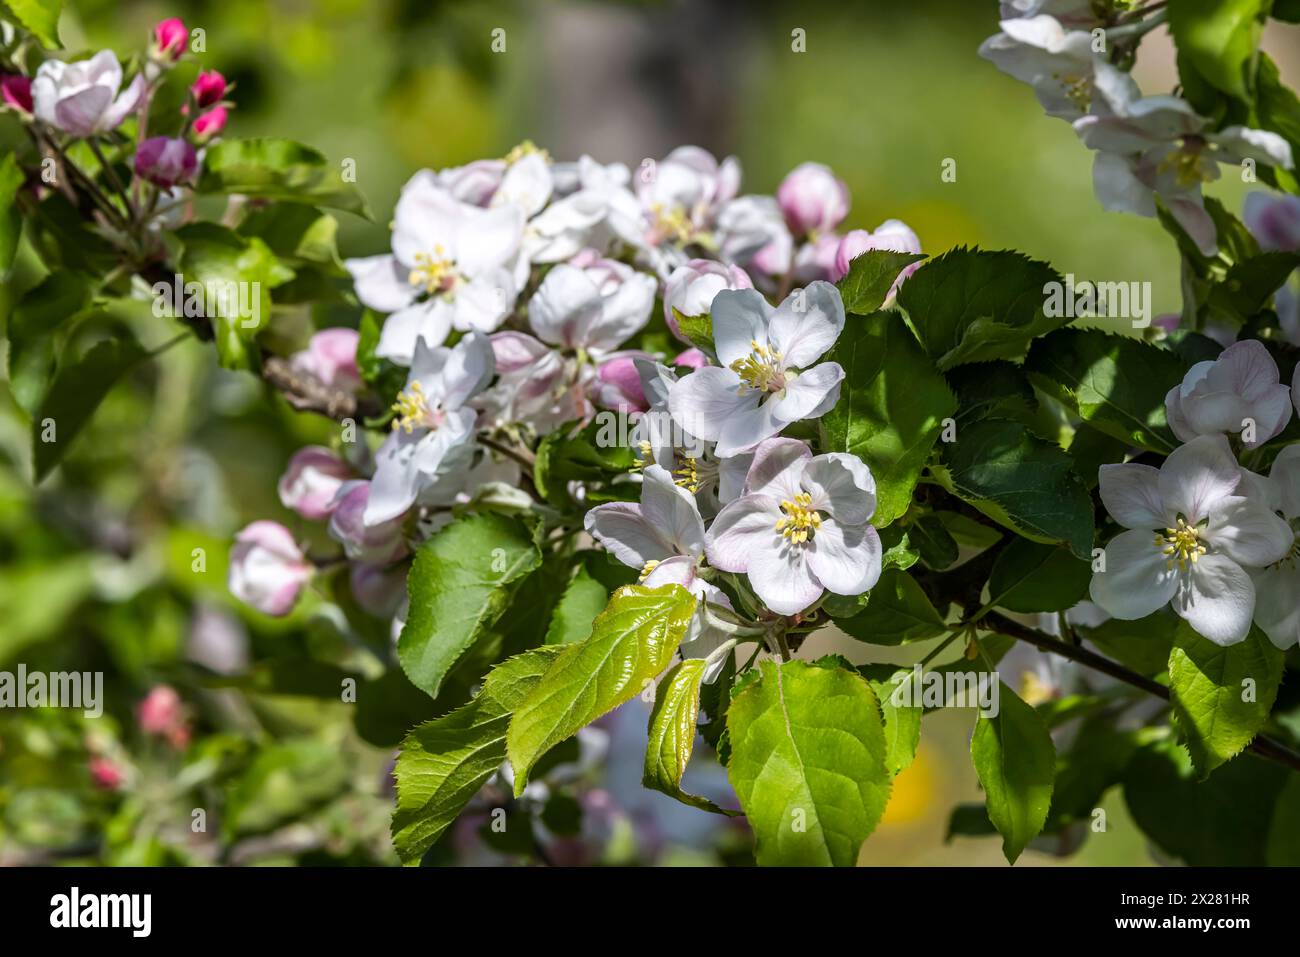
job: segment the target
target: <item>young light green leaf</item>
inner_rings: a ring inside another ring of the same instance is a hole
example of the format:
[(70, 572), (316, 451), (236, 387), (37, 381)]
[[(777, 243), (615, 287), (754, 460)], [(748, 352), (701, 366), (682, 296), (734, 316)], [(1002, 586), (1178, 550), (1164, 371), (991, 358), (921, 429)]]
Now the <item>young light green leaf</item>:
[(916, 582), (907, 572), (895, 568), (883, 572), (880, 579), (870, 592), (863, 610), (851, 616), (835, 619), (835, 624), (847, 634), (861, 641), (884, 645), (895, 645), (932, 638), (945, 632), (947, 628), (942, 617)]
[(615, 592), (604, 612), (595, 619), (590, 637), (580, 643), (567, 645), (512, 718), (508, 735), (508, 754), (515, 773), (516, 795), (523, 791), (533, 765), (547, 750), (643, 690), (643, 686), (666, 668), (684, 636), (695, 606), (695, 599), (678, 584), (652, 588), (628, 585)]
[(715, 351), (711, 315), (707, 313), (695, 316), (688, 316), (673, 308), (674, 318), (682, 335), (693, 345), (710, 356), (715, 356)]
[(61, 46), (58, 37), (57, 26), (63, 4), (61, 0), (5, 0), (5, 4), (21, 25), (35, 35), (42, 45), (48, 49), (55, 49)]
[(1174, 717), (1201, 779), (1244, 749), (1267, 722), (1283, 674), (1283, 655), (1258, 628), (1253, 628), (1243, 641), (1223, 647), (1199, 635), (1185, 620), (1178, 627), (1168, 664)]
[(364, 198), (353, 182), (345, 180), (342, 167), (331, 163), (318, 151), (287, 139), (254, 138), (250, 139), (224, 139), (207, 150), (198, 189), (204, 193), (240, 194), (260, 198), (330, 207), (371, 219), (371, 214)]
[(77, 360), (61, 363), (38, 411), (32, 420), (33, 456), (35, 479), (38, 483), (59, 463), (107, 394), (120, 379), (147, 355), (135, 339), (123, 334), (117, 338), (99, 341)]
[(403, 669), (414, 685), (436, 698), (447, 674), (501, 615), (510, 599), (512, 584), (541, 566), (541, 555), (529, 529), (522, 522), (494, 513), (481, 513), (456, 520), (421, 545), (408, 575), (409, 613), (398, 641), (398, 656)]
[(878, 528), (885, 527), (908, 510), (917, 480), (943, 427), (943, 420), (954, 413), (957, 404), (951, 390), (896, 313), (879, 313), (851, 320), (828, 358), (842, 365), (845, 375), (837, 404), (821, 421), (824, 450), (854, 453), (868, 465), (876, 482), (877, 506), (871, 521)]
[(1003, 837), (1003, 851), (1008, 861), (1014, 863), (1028, 844), (1043, 828), (1050, 806), (1055, 776), (1055, 748), (1049, 733), (1038, 714), (1004, 683), (1000, 686), (998, 714), (992, 717), (979, 714), (971, 741), (971, 753), (976, 772), (985, 793), (989, 818)]
[(881, 708), (886, 742), (886, 765), (894, 776), (913, 763), (919, 745), (924, 708), (920, 703), (910, 704), (894, 697), (902, 682), (911, 679), (913, 670), (886, 664), (862, 666), (859, 670), (869, 682)]
[(643, 786), (659, 791), (697, 808), (718, 813), (727, 813), (706, 798), (684, 792), (681, 788), (681, 782), (692, 754), (700, 702), (700, 690), (707, 663), (704, 659), (684, 659), (668, 672), (659, 684), (649, 721), (647, 746), (642, 781)]
[(14, 260), (22, 228), (22, 220), (16, 197), (23, 184), (24, 176), (14, 153), (8, 152), (0, 161), (0, 279), (7, 274)]
[(905, 267), (926, 257), (920, 254), (904, 253), (887, 250), (869, 250), (851, 260), (848, 274), (837, 284), (847, 313), (865, 316), (881, 308), (888, 296), (894, 281)]
[(759, 865), (855, 865), (862, 844), (877, 826), (889, 797), (892, 780), (886, 762), (887, 749), (879, 705), (868, 683), (859, 675), (834, 666), (809, 665), (798, 660), (779, 664), (770, 660), (760, 663), (761, 677), (734, 698), (726, 717), (731, 748), (728, 775), (756, 837), (756, 858)]
[(1181, 382), (1186, 368), (1175, 353), (1135, 339), (1094, 330), (1061, 329), (1033, 343), (1024, 366), (1034, 384), (1078, 413), (1091, 426), (1115, 438), (1166, 455), (1179, 444), (1166, 422), (1165, 395)]
[(620, 586), (634, 583), (636, 575), (634, 570), (613, 566), (605, 553), (590, 552), (585, 554), (554, 608), (545, 639), (546, 645), (569, 644), (585, 640), (591, 634), (593, 621), (606, 606), (611, 592)]
[(1018, 538), (1014, 540), (996, 557), (988, 582), (989, 605), (1021, 613), (1051, 612), (1071, 607), (1086, 596), (1092, 574), (1090, 564), (1077, 558), (1067, 550), (1057, 546), (1045, 545)]
[(506, 734), (511, 713), (518, 707), (559, 653), (559, 649), (541, 648), (510, 658), (490, 671), (478, 695), (455, 711), (416, 727), (403, 741), (395, 769), (397, 800), (392, 822), (393, 845), (405, 864), (415, 863), (433, 845), (466, 805), (506, 760)]
[(1189, 61), (1199, 75), (1218, 89), (1240, 100), (1249, 102), (1252, 84), (1253, 62), (1270, 4), (1269, 0), (1179, 0), (1169, 6), (1168, 18), (1169, 28), (1179, 53)]

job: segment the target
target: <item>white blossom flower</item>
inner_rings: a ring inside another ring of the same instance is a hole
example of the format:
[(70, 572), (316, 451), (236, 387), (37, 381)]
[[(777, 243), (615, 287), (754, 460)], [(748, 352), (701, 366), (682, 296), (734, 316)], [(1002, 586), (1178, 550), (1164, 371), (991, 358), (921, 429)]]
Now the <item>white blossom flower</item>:
[[(640, 583), (652, 588), (672, 583), (680, 585), (697, 598), (697, 607), (681, 649), (684, 657), (705, 658), (726, 639), (726, 635), (709, 627), (705, 602), (728, 609), (732, 607), (724, 593), (699, 575), (705, 544), (705, 528), (694, 498), (677, 484), (668, 472), (655, 465), (645, 470), (640, 504), (621, 502), (599, 505), (588, 511), (584, 519), (584, 528), (624, 564), (641, 570)], [(710, 682), (723, 663), (719, 660), (706, 678)]]
[(521, 254), (524, 220), (523, 210), (510, 203), (487, 209), (461, 202), (436, 182), (436, 175), (427, 170), (417, 173), (404, 187), (394, 214), (392, 254), (347, 260), (345, 264), (354, 278), (358, 297), (366, 307), (388, 313), (375, 354), (409, 366), (419, 340), (431, 347), (441, 345), (451, 330), (492, 332), (511, 311), (527, 276), (528, 263)]
[(704, 367), (684, 377), (672, 387), (668, 402), (674, 420), (691, 435), (717, 443), (716, 453), (723, 459), (752, 448), (795, 421), (822, 416), (837, 402), (844, 372), (837, 362), (814, 363), (837, 341), (845, 322), (844, 306), (838, 290), (828, 282), (816, 282), (791, 294), (776, 310), (755, 290), (723, 291), (714, 298), (712, 312), (714, 340), (721, 367)]
[(773, 196), (746, 195), (733, 200), (724, 206), (717, 216), (716, 241), (719, 253), (723, 260), (743, 267), (758, 276), (777, 277), (785, 275), (791, 268), (795, 251), (794, 241), (778, 203)]
[(278, 484), (278, 492), (282, 504), (310, 520), (319, 520), (329, 517), (334, 507), (336, 494), (344, 483), (353, 477), (352, 469), (328, 448), (313, 445), (305, 447), (294, 454)]
[(805, 162), (796, 167), (787, 175), (778, 188), (776, 198), (791, 231), (797, 235), (819, 234), (833, 229), (847, 217), (850, 205), (850, 196), (846, 184), (834, 174), (830, 168), (821, 163)]
[(690, 317), (707, 315), (718, 292), (728, 289), (742, 289), (753, 288), (753, 284), (747, 273), (739, 267), (712, 260), (692, 259), (675, 268), (666, 281), (663, 296), (664, 319), (670, 330), (679, 340), (687, 341), (681, 333), (675, 313)]
[(473, 454), (476, 412), (465, 404), (485, 387), (495, 371), (492, 347), (486, 336), (470, 333), (451, 348), (442, 347), (430, 348), (418, 340), (406, 386), (393, 407), (398, 414), (392, 431), (376, 453), (376, 466), (363, 516), (365, 524), (373, 526), (399, 517), (421, 498), (437, 492), (441, 483), (455, 480), (455, 473), (468, 467)]
[(1236, 342), (1225, 349), (1217, 359), (1198, 362), (1189, 369), (1180, 385), (1170, 390), (1165, 399), (1167, 418), (1171, 429), (1180, 440), (1186, 442), (1200, 435), (1241, 432), (1246, 448), (1255, 448), (1281, 433), (1292, 416), (1291, 389), (1279, 382), (1279, 370), (1268, 350), (1257, 340), (1249, 339)]
[(115, 130), (139, 105), (145, 86), (144, 76), (138, 73), (127, 88), (119, 93), (123, 78), (122, 67), (112, 51), (103, 50), (87, 60), (68, 63), (50, 59), (40, 65), (31, 87), (34, 113), (37, 119), (74, 136), (87, 137)]
[(293, 609), (301, 592), (314, 573), (314, 567), (303, 553), (287, 528), (275, 522), (262, 520), (251, 523), (237, 534), (231, 553), (228, 575), (228, 586), (231, 593), (248, 605), (268, 615), (279, 617), (286, 615)]
[(665, 158), (639, 171), (635, 185), (637, 196), (647, 217), (645, 240), (650, 246), (673, 245), (680, 247), (698, 241), (712, 226), (721, 207), (736, 196), (742, 172), (736, 157), (728, 157), (720, 163), (709, 151), (693, 146), (683, 146), (675, 149)]
[(549, 432), (563, 423), (587, 418), (592, 411), (585, 395), (590, 366), (581, 367), (575, 357), (569, 356), (526, 333), (504, 331), (493, 334), (491, 338), (498, 378), (495, 384), (476, 399), (474, 404), (488, 415), (489, 421), (499, 426), (525, 422), (541, 433)]
[(831, 453), (814, 457), (803, 442), (779, 437), (764, 442), (757, 450), (746, 481), (746, 493), (723, 508), (710, 527), (705, 548), (710, 565), (721, 570), (746, 574), (756, 594), (773, 611), (787, 616), (800, 613), (828, 591), (843, 595), (858, 595), (870, 590), (881, 576), (882, 550), (879, 536), (869, 522), (876, 503), (874, 480), (867, 466), (851, 454)]
[(550, 270), (529, 303), (529, 323), (539, 339), (552, 345), (598, 358), (607, 356), (645, 325), (653, 308), (658, 283), (654, 277), (634, 270), (625, 264), (602, 258), (592, 250), (585, 250), (567, 263), (559, 264)]
[(1042, 14), (1002, 20), (999, 25), (1002, 32), (986, 40), (979, 49), (979, 54), (990, 61), (1002, 71), (1031, 86), (1048, 115), (1070, 120), (1078, 119), (1088, 112), (1093, 96), (1095, 54), (1092, 34), (1083, 30), (1068, 30), (1053, 16)]
[(1110, 515), (1126, 529), (1106, 546), (1104, 570), (1095, 573), (1089, 586), (1092, 600), (1117, 619), (1130, 620), (1146, 617), (1168, 603), (1202, 635), (1220, 645), (1231, 645), (1247, 637), (1256, 603), (1256, 588), (1247, 569), (1266, 567), (1283, 558), (1292, 546), (1292, 529), (1243, 486), (1243, 474), (1222, 435), (1200, 436), (1171, 453), (1160, 469), (1134, 463), (1100, 466), (1100, 496)]
[[(1278, 648), (1285, 649), (1300, 643), (1300, 538), (1293, 538), (1290, 548), (1281, 559), (1265, 567), (1248, 569), (1256, 591), (1255, 622)], [(1300, 445), (1289, 445), (1281, 450), (1273, 463), (1267, 480), (1256, 485), (1267, 507), (1282, 514), (1294, 535), (1300, 528)]]
[(553, 171), (556, 191), (563, 194), (527, 223), (524, 245), (527, 259), (535, 263), (553, 263), (571, 258), (585, 248), (593, 248), (604, 254), (619, 242), (634, 247), (642, 245), (642, 210), (636, 198), (628, 188), (629, 176), (628, 169), (620, 164), (603, 165), (584, 155), (573, 169), (561, 170), (559, 163)]

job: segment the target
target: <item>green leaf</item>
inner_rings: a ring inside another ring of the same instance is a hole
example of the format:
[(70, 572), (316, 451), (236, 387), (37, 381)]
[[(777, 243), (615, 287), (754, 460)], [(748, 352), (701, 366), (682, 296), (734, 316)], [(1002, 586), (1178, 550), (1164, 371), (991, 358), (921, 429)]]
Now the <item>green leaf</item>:
[(392, 822), (392, 836), (395, 849), (404, 863), (415, 863), (432, 846), (506, 759), (506, 735), (511, 713), (521, 704), (560, 651), (544, 647), (505, 660), (489, 673), (478, 695), (457, 710), (416, 727), (402, 743), (395, 769), (397, 800)]
[(921, 561), (931, 569), (940, 570), (947, 568), (956, 562), (959, 556), (959, 546), (938, 515), (934, 513), (926, 513), (908, 525), (907, 538), (918, 553)]
[(202, 222), (183, 227), (174, 234), (183, 244), (180, 265), (186, 287), (195, 282), (203, 287), (203, 295), (191, 301), (191, 288), (183, 290), (185, 298), (181, 305), (188, 316), (196, 312), (208, 317), (212, 323), (216, 348), (222, 365), (227, 368), (252, 370), (260, 365), (260, 357), (254, 345), (255, 336), (269, 323), (272, 303), (270, 290), (293, 278), (294, 272), (282, 264), (268, 246), (256, 237), (246, 238), (215, 223)]
[(906, 266), (923, 259), (925, 255), (882, 250), (869, 250), (851, 260), (848, 274), (837, 284), (847, 313), (865, 316), (881, 308), (889, 294), (894, 281)]
[(1243, 101), (1251, 99), (1253, 61), (1270, 3), (1266, 0), (1179, 0), (1168, 7), (1168, 24), (1179, 53), (1187, 58), (1199, 75), (1217, 88)]
[(24, 174), (18, 165), (15, 154), (9, 151), (0, 161), (0, 277), (5, 276), (12, 265), (17, 249), (22, 227), (22, 220), (16, 198), (24, 182)]
[(240, 225), (238, 231), (241, 236), (260, 238), (283, 261), (296, 268), (308, 264), (320, 267), (331, 276), (347, 276), (339, 257), (336, 239), (339, 224), (334, 217), (311, 206), (295, 204), (276, 204), (252, 211)]
[(1163, 851), (1193, 866), (1264, 866), (1271, 826), (1278, 798), (1290, 775), (1282, 766), (1248, 755), (1225, 765), (1207, 780), (1198, 780), (1188, 752), (1171, 739), (1140, 747), (1124, 773), (1124, 798), (1130, 814), (1143, 833)]
[(205, 156), (199, 191), (205, 193), (239, 194), (253, 197), (322, 206), (343, 210), (370, 219), (371, 214), (364, 198), (355, 185), (344, 180), (341, 167), (335, 167), (318, 151), (290, 140), (273, 138), (225, 139), (209, 148)]
[(187, 115), (182, 112), (189, 105), (190, 91), (200, 71), (200, 66), (196, 59), (187, 58), (173, 64), (164, 72), (148, 103), (148, 136), (178, 137), (188, 120)]
[(545, 752), (597, 718), (630, 699), (667, 666), (686, 632), (696, 602), (692, 595), (676, 584), (652, 589), (637, 585), (620, 588), (594, 623), (591, 636), (581, 643), (565, 645), (557, 659), (512, 717), (508, 737), (508, 754), (515, 773), (515, 794), (523, 793), (531, 768)]
[(1196, 768), (1202, 778), (1244, 749), (1267, 722), (1283, 673), (1283, 655), (1256, 626), (1243, 641), (1224, 648), (1203, 637), (1184, 621), (1178, 628), (1169, 660), (1170, 691), (1175, 722), (1181, 731)]
[(1053, 612), (1070, 608), (1087, 595), (1092, 572), (1090, 564), (1075, 557), (1068, 551), (1059, 547), (1035, 543), (1022, 539), (1015, 539), (999, 554), (990, 573), (988, 605), (1022, 613)]
[(1061, 449), (1029, 433), (1022, 424), (1008, 420), (987, 419), (958, 430), (957, 440), (942, 447), (942, 465), (930, 467), (939, 483), (994, 520), (1032, 540), (1047, 543), (1065, 542), (1078, 557), (1090, 560), (1094, 534), (1093, 505), (1087, 488), (1074, 471), (1071, 457)]
[(642, 781), (643, 786), (662, 792), (688, 805), (717, 813), (727, 813), (707, 799), (682, 791), (681, 782), (692, 754), (700, 702), (700, 690), (707, 663), (705, 659), (684, 659), (665, 675), (658, 687), (649, 721), (647, 746)]
[(283, 822), (303, 817), (312, 809), (335, 795), (348, 783), (349, 768), (339, 758), (338, 748), (332, 743), (312, 738), (299, 737), (273, 743), (261, 750), (248, 768), (234, 784), (226, 799), (226, 813), (222, 822), (222, 829), (228, 839), (241, 834), (267, 832)]
[[(1265, 54), (1261, 52), (1258, 59), (1256, 110), (1257, 121), (1253, 124), (1281, 135), (1291, 146), (1293, 157), (1300, 156), (1300, 97), (1281, 79), (1277, 65)], [(1273, 173), (1280, 187), (1295, 193), (1300, 193), (1300, 183), (1294, 171), (1274, 169)]]
[(1060, 277), (1049, 265), (1010, 251), (990, 252), (958, 247), (922, 265), (901, 288), (898, 299), (925, 349), (943, 371), (962, 364), (1000, 359), (1019, 359), (1032, 339), (1066, 323), (1065, 317), (1047, 317), (1044, 313), (1047, 283), (1060, 282)]
[(9, 374), (11, 391), (21, 407), (31, 415), (43, 401), (55, 364), (55, 340), (64, 323), (83, 310), (90, 301), (91, 290), (86, 280), (80, 274), (59, 270), (48, 275), (15, 305), (9, 321)]
[(837, 404), (821, 421), (824, 449), (855, 454), (869, 466), (877, 486), (877, 506), (871, 522), (878, 527), (886, 526), (907, 511), (917, 481), (946, 419), (956, 410), (956, 401), (947, 385), (896, 313), (879, 313), (850, 320), (829, 358), (839, 363), (846, 372)]
[(552, 505), (563, 508), (571, 504), (567, 489), (568, 482), (605, 482), (630, 470), (637, 462), (636, 457), (626, 443), (626, 437), (616, 434), (619, 426), (617, 417), (611, 416), (606, 419), (597, 418), (582, 430), (574, 431), (570, 426), (563, 426), (548, 434), (538, 446), (534, 471), (534, 482), (539, 492)]
[(913, 578), (905, 571), (894, 569), (883, 572), (876, 586), (871, 589), (866, 604), (861, 611), (851, 616), (835, 619), (835, 624), (848, 635), (862, 641), (885, 645), (895, 645), (932, 638), (949, 630), (942, 617)]
[(512, 590), (509, 586), (538, 568), (543, 560), (530, 530), (520, 521), (489, 512), (457, 519), (421, 545), (408, 575), (409, 613), (397, 643), (400, 665), (414, 684), (436, 699), (446, 675), (496, 621), (510, 602)]
[(832, 666), (809, 665), (797, 660), (779, 664), (771, 660), (760, 662), (761, 677), (733, 699), (726, 719), (732, 748), (727, 772), (756, 838), (756, 860), (761, 865), (815, 865), (854, 866), (862, 844), (877, 826), (888, 800), (892, 780), (886, 764), (886, 744), (879, 706), (869, 684), (857, 674)]
[(1003, 682), (1000, 687), (998, 713), (994, 718), (979, 714), (971, 741), (971, 754), (977, 775), (985, 791), (989, 818), (1003, 837), (1003, 851), (1008, 861), (1014, 863), (1031, 840), (1041, 832), (1049, 810), (1055, 776), (1055, 748), (1049, 733), (1038, 714)]
[(1277, 800), (1268, 837), (1266, 854), (1267, 864), (1272, 867), (1300, 867), (1300, 774), (1290, 774)]
[(22, 26), (36, 36), (48, 50), (61, 47), (58, 37), (57, 27), (63, 0), (4, 0), (4, 6), (8, 8)]
[(713, 336), (711, 315), (707, 313), (696, 316), (688, 316), (674, 308), (672, 313), (682, 335), (693, 345), (711, 357), (716, 355), (716, 349)]
[(1228, 270), (1223, 280), (1210, 289), (1209, 304), (1215, 310), (1235, 316), (1240, 322), (1253, 316), (1265, 307), (1274, 294), (1300, 265), (1300, 254), (1282, 251), (1270, 251), (1233, 264)]
[(1179, 444), (1166, 422), (1165, 397), (1170, 389), (1180, 384), (1186, 370), (1175, 353), (1137, 340), (1096, 330), (1063, 329), (1035, 342), (1025, 361), (1025, 369), (1036, 386), (1079, 414), (1090, 426), (1120, 440), (1166, 455)]
[(1112, 715), (1102, 714), (1087, 718), (1081, 725), (1069, 750), (1058, 756), (1055, 782), (1047, 830), (1054, 831), (1072, 822), (1089, 820), (1108, 789), (1120, 782), (1137, 746), (1136, 733), (1115, 728)]
[(895, 700), (894, 694), (903, 682), (912, 679), (913, 671), (907, 668), (897, 668), (891, 664), (862, 666), (859, 670), (870, 683), (881, 709), (886, 741), (886, 764), (891, 774), (896, 775), (913, 762), (919, 745), (924, 707), (920, 704), (904, 704)]
[(1142, 674), (1155, 675), (1166, 670), (1177, 630), (1183, 620), (1170, 610), (1165, 610), (1135, 621), (1109, 619), (1098, 626), (1075, 626), (1078, 633), (1106, 655)]
[(1033, 389), (1020, 366), (1007, 361), (1000, 360), (991, 362), (971, 363), (950, 370), (944, 375), (957, 397), (958, 411), (955, 418), (959, 426), (979, 419), (991, 417), (1030, 421), (1037, 410), (1038, 402)]
[[(96, 409), (115, 384), (147, 354), (133, 338), (123, 335), (116, 338), (99, 341), (77, 360), (61, 363), (32, 423), (35, 480), (39, 482), (61, 461)], [(53, 440), (47, 442), (47, 422), (52, 429)]]
[(545, 638), (546, 645), (567, 644), (584, 641), (591, 633), (594, 620), (606, 606), (612, 591), (621, 586), (631, 584), (636, 580), (636, 570), (612, 564), (605, 553), (591, 552), (585, 555), (555, 606)]

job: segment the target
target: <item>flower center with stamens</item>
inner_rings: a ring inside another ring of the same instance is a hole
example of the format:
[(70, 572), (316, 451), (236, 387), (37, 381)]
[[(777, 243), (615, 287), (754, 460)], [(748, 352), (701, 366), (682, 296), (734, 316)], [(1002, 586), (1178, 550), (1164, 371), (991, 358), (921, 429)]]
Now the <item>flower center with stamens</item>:
[(531, 139), (526, 139), (511, 149), (503, 159), (506, 164), (511, 165), (530, 155), (539, 155), (545, 160), (549, 162), (550, 156), (547, 150), (537, 147)]
[(1190, 188), (1214, 179), (1217, 172), (1216, 163), (1201, 150), (1201, 143), (1190, 137), (1184, 141), (1184, 146), (1163, 159), (1157, 167), (1160, 172), (1173, 172), (1177, 184), (1183, 188)]
[(641, 571), (639, 578), (639, 582), (644, 582), (660, 563), (658, 560), (650, 560), (645, 563)]
[(1200, 555), (1207, 553), (1207, 547), (1200, 542), (1200, 531), (1196, 526), (1190, 525), (1182, 518), (1178, 518), (1177, 527), (1166, 528), (1164, 534), (1156, 533), (1155, 544), (1167, 557), (1167, 569), (1172, 570), (1176, 564), (1180, 571), (1185, 571), (1189, 562), (1195, 565)]
[(786, 377), (780, 366), (782, 354), (766, 345), (762, 345), (755, 340), (751, 340), (751, 355), (733, 361), (728, 367), (737, 374), (745, 385), (766, 392), (777, 392), (786, 386)]
[(1071, 74), (1055, 74), (1054, 78), (1061, 83), (1067, 100), (1081, 112), (1087, 112), (1090, 107), (1092, 96), (1092, 81), (1090, 77)]
[(397, 401), (393, 403), (392, 410), (397, 414), (392, 424), (393, 429), (401, 428), (410, 435), (416, 428), (436, 428), (440, 423), (442, 417), (440, 412), (432, 407), (418, 380), (406, 390), (398, 394)]
[(679, 205), (668, 209), (664, 204), (656, 202), (650, 208), (652, 223), (650, 240), (652, 244), (665, 241), (671, 241), (680, 245), (685, 245), (691, 242), (695, 234), (695, 226), (684, 207)]
[(806, 492), (797, 494), (793, 499), (784, 500), (779, 504), (784, 516), (775, 524), (775, 530), (794, 544), (806, 543), (812, 535), (821, 525), (821, 515), (812, 507), (812, 496)]
[(701, 479), (698, 460), (694, 457), (688, 456), (679, 458), (683, 464), (672, 472), (675, 477), (675, 484), (694, 494), (698, 493), (701, 483)]
[(445, 256), (445, 248), (440, 244), (435, 244), (433, 253), (415, 253), (415, 265), (410, 271), (408, 282), (413, 286), (422, 287), (430, 295), (452, 291), (461, 279), (453, 261)]

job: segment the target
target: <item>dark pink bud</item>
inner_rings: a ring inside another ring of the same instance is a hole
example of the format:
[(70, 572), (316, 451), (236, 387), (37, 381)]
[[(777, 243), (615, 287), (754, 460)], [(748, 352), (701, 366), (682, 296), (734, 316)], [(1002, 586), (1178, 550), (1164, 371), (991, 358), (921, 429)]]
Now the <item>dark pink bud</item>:
[(179, 59), (184, 53), (188, 40), (188, 31), (181, 19), (177, 18), (168, 18), (158, 23), (154, 29), (155, 47), (158, 53), (174, 60)]
[(220, 72), (214, 70), (202, 71), (190, 89), (199, 107), (204, 108), (211, 106), (221, 101), (229, 87), (224, 77)]
[(182, 138), (153, 137), (142, 142), (136, 152), (134, 167), (137, 175), (157, 185), (167, 188), (192, 179), (197, 167), (197, 156), (194, 146)]
[(4, 104), (29, 115), (33, 113), (33, 101), (31, 91), (31, 79), (21, 75), (6, 75), (0, 78), (0, 95), (2, 95)]
[(225, 127), (229, 113), (225, 107), (218, 106), (199, 116), (195, 121), (193, 129), (197, 137), (201, 140), (205, 140), (220, 133)]
[(599, 383), (596, 392), (595, 398), (598, 403), (606, 408), (645, 411), (649, 409), (638, 372), (631, 356), (621, 356), (607, 361), (600, 365), (598, 372)]
[(98, 756), (89, 759), (88, 768), (95, 785), (105, 790), (114, 791), (119, 789), (124, 781), (124, 774), (116, 764), (107, 758)]
[(692, 348), (682, 352), (673, 359), (673, 365), (680, 367), (685, 367), (695, 369), (702, 368), (708, 364), (708, 357), (700, 350), (696, 348)]

